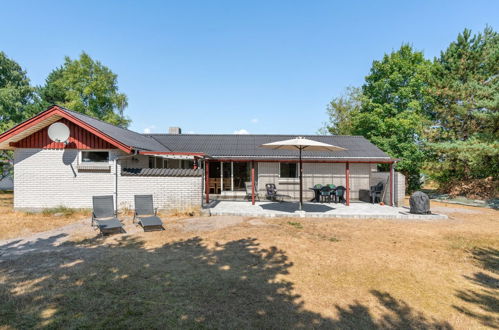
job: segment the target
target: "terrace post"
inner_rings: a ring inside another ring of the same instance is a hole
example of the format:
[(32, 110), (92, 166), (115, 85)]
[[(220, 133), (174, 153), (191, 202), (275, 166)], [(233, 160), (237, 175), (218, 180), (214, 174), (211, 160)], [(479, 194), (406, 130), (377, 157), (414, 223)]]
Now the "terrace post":
[(251, 174), (252, 192), (252, 205), (255, 205), (255, 176), (254, 161), (252, 161), (251, 164)]
[(206, 202), (208, 205), (209, 201), (209, 161), (205, 160), (205, 186)]
[(390, 171), (389, 173), (390, 177), (389, 181), (390, 187), (390, 206), (394, 206), (394, 181), (393, 183), (394, 177), (394, 170), (393, 163), (394, 162), (390, 163)]
[(223, 167), (224, 163), (222, 162), (220, 162), (220, 178), (221, 186), (220, 184), (221, 189), (220, 189), (221, 191), (221, 195), (224, 189), (224, 184)]
[(345, 172), (346, 182), (346, 205), (349, 206), (350, 204), (350, 186), (349, 177), (350, 173), (349, 162), (346, 162)]

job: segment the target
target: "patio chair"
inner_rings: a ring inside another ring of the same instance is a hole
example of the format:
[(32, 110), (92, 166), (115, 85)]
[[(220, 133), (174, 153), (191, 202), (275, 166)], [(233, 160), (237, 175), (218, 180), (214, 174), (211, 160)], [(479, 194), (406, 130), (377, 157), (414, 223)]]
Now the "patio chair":
[[(245, 182), (245, 190), (246, 192), (245, 199), (251, 200), (252, 196), (252, 183), (250, 182)], [(258, 185), (259, 184), (255, 183), (255, 190), (254, 188), (255, 199), (261, 200), (260, 199), (258, 192)]]
[(327, 185), (326, 185), (322, 187), (320, 191), (321, 202), (327, 201), (325, 202), (331, 202), (331, 190), (329, 186)]
[(93, 196), (93, 208), (91, 225), (99, 229), (101, 234), (104, 235), (115, 232), (125, 232), (123, 228), (123, 224), (117, 219), (117, 213), (114, 207), (114, 201), (112, 195), (105, 196)]
[(337, 203), (341, 203), (346, 202), (344, 195), (345, 195), (346, 188), (342, 186), (338, 186), (335, 191), (334, 194), (335, 198), (335, 202)]
[(266, 198), (271, 200), (272, 201), (276, 201), (283, 202), (285, 197), (289, 197), (290, 196), (279, 194), (275, 185), (276, 184), (270, 183), (269, 183), (265, 185), (266, 189)]
[(381, 199), (382, 193), (384, 189), (384, 184), (383, 182), (379, 182), (379, 183), (375, 185), (370, 187), (370, 196), (371, 202), (372, 204), (381, 202)]
[(336, 185), (332, 184), (330, 184), (326, 185), (330, 188), (330, 196), (331, 202), (334, 202), (336, 199), (335, 191), (336, 189)]
[(137, 222), (145, 230), (143, 231), (156, 229), (159, 230), (165, 230), (163, 226), (163, 222), (157, 215), (157, 209), (154, 208), (153, 203), (153, 195), (134, 195), (135, 206), (135, 210), (134, 214), (133, 223)]

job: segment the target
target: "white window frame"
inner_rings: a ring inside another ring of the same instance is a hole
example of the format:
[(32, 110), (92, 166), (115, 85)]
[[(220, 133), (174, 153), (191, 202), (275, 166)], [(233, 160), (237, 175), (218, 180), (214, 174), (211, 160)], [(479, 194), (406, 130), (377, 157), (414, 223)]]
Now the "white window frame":
[[(91, 149), (87, 150), (79, 150), (78, 157), (78, 163), (81, 165), (94, 165), (94, 166), (98, 165), (107, 166), (111, 164), (112, 164), (111, 154), (110, 150), (104, 149)], [(106, 162), (83, 162), (83, 156), (82, 158), (83, 152), (107, 152), (108, 154), (108, 161)]]

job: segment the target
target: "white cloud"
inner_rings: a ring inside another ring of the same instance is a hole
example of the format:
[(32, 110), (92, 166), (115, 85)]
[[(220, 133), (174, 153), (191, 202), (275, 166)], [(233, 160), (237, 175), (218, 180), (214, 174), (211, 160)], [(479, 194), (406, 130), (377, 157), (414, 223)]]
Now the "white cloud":
[(144, 129), (143, 131), (145, 134), (149, 134), (153, 132), (153, 130), (157, 127), (154, 125), (150, 125), (152, 126), (149, 126), (145, 128)]
[(252, 120), (251, 118), (251, 123), (254, 123), (255, 124), (259, 122), (259, 119), (257, 118), (253, 118)]
[(188, 131), (187, 134), (195, 134), (195, 131)]
[(249, 134), (249, 132), (245, 129), (242, 129), (238, 130), (234, 131), (233, 135), (234, 134)]

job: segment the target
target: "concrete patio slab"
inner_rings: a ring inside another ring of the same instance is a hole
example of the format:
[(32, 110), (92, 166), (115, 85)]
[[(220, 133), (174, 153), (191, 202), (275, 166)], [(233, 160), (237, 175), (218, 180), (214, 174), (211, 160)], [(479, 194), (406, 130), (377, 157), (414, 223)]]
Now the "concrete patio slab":
[(441, 214), (419, 215), (409, 213), (409, 209), (404, 207), (393, 207), (367, 203), (351, 203), (349, 207), (343, 204), (327, 203), (305, 203), (302, 211), (298, 211), (298, 202), (257, 202), (253, 205), (247, 201), (215, 201), (207, 206), (206, 208), (212, 216), (219, 216), (223, 215), (261, 217), (311, 217), (334, 218), (347, 218), (366, 219), (371, 218), (386, 219), (425, 220), (435, 220), (448, 219), (447, 215)]

